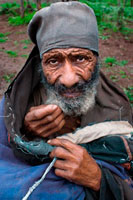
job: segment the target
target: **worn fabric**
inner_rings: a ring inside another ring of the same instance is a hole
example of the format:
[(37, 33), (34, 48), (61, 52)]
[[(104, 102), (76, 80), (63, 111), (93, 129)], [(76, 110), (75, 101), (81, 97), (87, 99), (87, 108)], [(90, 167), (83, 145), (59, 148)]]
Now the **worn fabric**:
[(108, 122), (104, 122), (96, 124), (85, 126), (87, 127), (77, 129), (74, 133), (70, 133), (60, 136), (56, 137), (62, 139), (67, 139), (72, 142), (76, 144), (78, 144), (87, 143), (102, 137), (109, 135), (119, 135), (117, 134), (126, 135), (130, 135), (131, 132), (133, 132), (133, 127), (128, 122), (124, 121), (112, 121)]
[(96, 159), (96, 163), (101, 166), (106, 168), (107, 169), (108, 169), (119, 177), (127, 183), (132, 190), (133, 190), (133, 181), (129, 176), (125, 169), (119, 164), (113, 164), (115, 163), (111, 164), (110, 163), (100, 160)]
[[(21, 151), (17, 146), (15, 139), (16, 135), (18, 135), (27, 141), (25, 134), (21, 131), (23, 124), (23, 120), (26, 113), (30, 105), (34, 105), (34, 93), (38, 88), (40, 84), (40, 76), (38, 70), (38, 65), (40, 64), (40, 60), (39, 53), (36, 46), (31, 53), (23, 69), (22, 70), (11, 84), (5, 94), (5, 116), (10, 114), (9, 118), (5, 118), (6, 126), (10, 135), (10, 143), (15, 153), (20, 157), (32, 162), (39, 162), (39, 157), (37, 157), (33, 154), (29, 154), (22, 149)], [(111, 83), (101, 72), (100, 75), (100, 79), (98, 87), (98, 90), (96, 98), (96, 103), (94, 107), (91, 111), (87, 112), (87, 114), (81, 117), (81, 127), (87, 126), (89, 122), (90, 123), (95, 123), (102, 122), (108, 120), (125, 120), (132, 124), (132, 114), (131, 110), (130, 105), (127, 98), (119, 88)], [(100, 97), (102, 93), (103, 97)], [(19, 103), (23, 101), (23, 104)]]
[[(34, 105), (34, 94), (36, 90), (39, 90), (40, 80), (40, 75), (38, 71), (38, 67), (40, 63), (40, 55), (37, 47), (35, 47), (31, 53), (24, 67), (11, 84), (5, 94), (5, 102), (3, 99), (1, 106), (2, 111), (0, 115), (5, 115), (4, 122), (2, 117), (0, 126), (3, 126), (0, 130), (0, 160), (1, 158), (0, 167), (1, 167), (0, 171), (3, 183), (0, 187), (0, 196), (8, 195), (7, 190), (10, 188), (12, 199), (15, 199), (15, 195), (22, 197), (26, 194), (28, 188), (41, 176), (49, 162), (48, 160), (42, 162), (42, 156), (37, 156), (26, 151), (18, 145), (15, 140), (17, 136), (21, 137), (25, 142), (29, 142), (24, 132), (22, 131), (23, 121), (25, 115), (30, 106)], [(81, 117), (81, 126), (82, 128), (86, 126), (90, 123), (97, 123), (109, 120), (125, 120), (132, 124), (132, 115), (130, 105), (127, 98), (120, 89), (111, 82), (100, 71), (100, 77), (95, 107), (85, 115)], [(84, 199), (85, 196), (83, 187), (78, 186), (56, 176), (52, 170), (48, 177), (48, 182), (43, 182), (33, 194), (32, 198), (35, 199), (47, 198), (62, 199), (66, 199), (72, 196), (76, 199)], [(123, 190), (120, 187), (114, 176), (110, 171), (103, 168), (102, 171), (102, 183), (100, 191), (100, 198), (99, 194), (89, 189), (85, 189), (88, 193), (86, 192), (87, 199), (90, 200), (89, 196), (91, 195), (94, 200), (96, 195), (99, 200), (110, 199), (121, 200)], [(7, 140), (7, 133), (9, 136), (9, 144)], [(96, 149), (99, 156), (100, 149)], [(126, 159), (128, 154), (123, 154)], [(90, 148), (89, 146), (88, 152), (90, 152)], [(7, 199), (11, 197), (6, 196)], [(42, 196), (44, 195), (50, 195), (48, 196)]]
[[(102, 167), (102, 180), (100, 192), (94, 192), (93, 190), (86, 188), (83, 189), (81, 186), (78, 186), (58, 177), (56, 177), (53, 170), (49, 172), (47, 178), (32, 194), (29, 199), (40, 199), (38, 200), (45, 199), (54, 199), (52, 200), (59, 199), (73, 199), (78, 200), (76, 199), (97, 200), (95, 199), (102, 200), (110, 199), (119, 200), (117, 199), (124, 200), (131, 200), (132, 194), (133, 193), (128, 187), (126, 183), (121, 181), (116, 175), (115, 179), (108, 169)], [(26, 193), (31, 185), (37, 180), (38, 180), (46, 168), (49, 163), (40, 165), (32, 166), (19, 159), (15, 157), (11, 148), (8, 144), (7, 130), (4, 124), (3, 118), (1, 118), (0, 123), (0, 134), (1, 138), (0, 145), (0, 173), (1, 179), (3, 184), (0, 185), (0, 197), (3, 197), (5, 199), (12, 199), (16, 200), (22, 198)], [(3, 110), (4, 106), (4, 98), (0, 104), (0, 116), (4, 116)], [(116, 179), (120, 180), (118, 184)], [(120, 183), (123, 186), (119, 187)]]
[[(41, 177), (46, 168), (49, 164), (48, 162), (44, 164), (40, 165), (33, 166), (28, 164), (27, 163), (16, 158), (9, 144), (8, 145), (7, 131), (3, 119), (4, 114), (3, 110), (4, 106), (4, 98), (0, 104), (0, 175), (1, 179), (0, 190), (0, 199), (9, 200), (13, 199), (14, 200), (22, 199), (22, 197), (24, 197), (28, 190), (34, 183), (36, 181)], [(45, 200), (43, 199), (52, 200), (60, 200), (58, 199), (65, 200), (83, 200), (85, 196), (84, 189), (84, 188), (80, 186), (70, 182), (62, 178), (56, 176), (53, 168), (47, 175), (47, 179), (42, 182), (29, 198), (29, 200)]]
[(79, 2), (58, 2), (60, 3), (51, 4), (51, 6), (42, 9), (35, 14), (28, 27), (28, 32), (31, 39), (37, 45), (39, 49), (40, 55), (42, 58), (42, 54), (49, 50), (56, 48), (68, 48), (72, 47), (85, 48), (94, 51), (98, 54), (98, 30), (97, 25), (96, 18), (92, 9), (88, 6)]
[(87, 149), (88, 153), (89, 151), (95, 159), (98, 159), (112, 163), (120, 163), (120, 164), (124, 163), (131, 162), (131, 166), (132, 165), (133, 157), (133, 152), (131, 152), (131, 149), (133, 145), (133, 141), (132, 141), (131, 137), (129, 140), (131, 140), (132, 142), (130, 145), (130, 148), (124, 141), (128, 142), (127, 141), (124, 137), (118, 136), (106, 136), (108, 137), (103, 137), (89, 143), (83, 144), (80, 145)]

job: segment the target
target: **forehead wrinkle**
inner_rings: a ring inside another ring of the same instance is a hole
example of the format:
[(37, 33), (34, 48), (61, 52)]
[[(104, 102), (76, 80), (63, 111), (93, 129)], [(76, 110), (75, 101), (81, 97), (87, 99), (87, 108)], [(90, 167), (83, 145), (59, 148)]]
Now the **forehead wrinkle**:
[(57, 52), (50, 52), (43, 54), (43, 61), (45, 61), (50, 58), (53, 57), (58, 57), (63, 55), (61, 53), (56, 51)]
[(67, 56), (76, 55), (81, 53), (82, 54), (87, 54), (85, 55), (90, 54), (88, 55), (92, 54), (93, 55), (92, 51), (88, 50), (90, 49), (75, 48), (71, 48), (67, 49), (53, 49), (43, 54), (43, 59), (46, 59), (53, 56), (63, 56), (61, 55)]

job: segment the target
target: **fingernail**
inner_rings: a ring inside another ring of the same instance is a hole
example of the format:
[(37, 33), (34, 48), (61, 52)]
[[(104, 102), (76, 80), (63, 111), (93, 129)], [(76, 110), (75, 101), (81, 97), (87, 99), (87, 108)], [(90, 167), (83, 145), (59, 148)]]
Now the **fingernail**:
[(51, 140), (48, 140), (47, 143), (51, 143)]
[(57, 108), (57, 105), (53, 105), (52, 108), (55, 109)]

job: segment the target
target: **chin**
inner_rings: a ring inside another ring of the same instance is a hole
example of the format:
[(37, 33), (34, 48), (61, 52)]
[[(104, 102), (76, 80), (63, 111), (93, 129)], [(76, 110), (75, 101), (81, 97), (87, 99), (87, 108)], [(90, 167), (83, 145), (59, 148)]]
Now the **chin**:
[(96, 87), (93, 87), (84, 94), (77, 97), (65, 97), (61, 95), (57, 94), (50, 90), (47, 90), (47, 97), (46, 104), (53, 104), (57, 105), (61, 108), (65, 115), (72, 116), (79, 116), (84, 115), (90, 110), (94, 107), (95, 103), (96, 89)]

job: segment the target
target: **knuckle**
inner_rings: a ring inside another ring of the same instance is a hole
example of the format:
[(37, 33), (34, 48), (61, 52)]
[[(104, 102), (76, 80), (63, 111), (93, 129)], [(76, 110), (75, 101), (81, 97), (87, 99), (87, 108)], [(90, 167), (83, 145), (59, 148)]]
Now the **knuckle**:
[(59, 127), (59, 123), (58, 120), (55, 120), (54, 122), (54, 126), (58, 128)]
[(54, 154), (56, 154), (56, 156), (59, 152), (59, 147), (56, 147), (54, 150)]
[(58, 176), (60, 176), (60, 171), (57, 169), (55, 169), (55, 174)]
[(29, 111), (29, 112), (35, 109), (35, 107), (34, 106), (30, 108)]
[(81, 156), (82, 156), (86, 153), (86, 149), (81, 147), (79, 150)]
[(64, 126), (65, 122), (63, 122), (59, 124), (58, 127), (60, 129)]
[(68, 175), (68, 177), (72, 179), (75, 175), (75, 170), (76, 169), (72, 168)]
[(38, 119), (38, 113), (37, 112), (33, 112), (33, 115), (34, 119)]
[(47, 122), (52, 122), (53, 121), (53, 117), (51, 116), (47, 116), (46, 118)]
[(42, 134), (42, 130), (40, 129), (39, 129), (35, 131), (38, 135), (41, 135)]
[(33, 124), (30, 124), (29, 122), (29, 127), (31, 130), (35, 130), (36, 128), (37, 127)]

